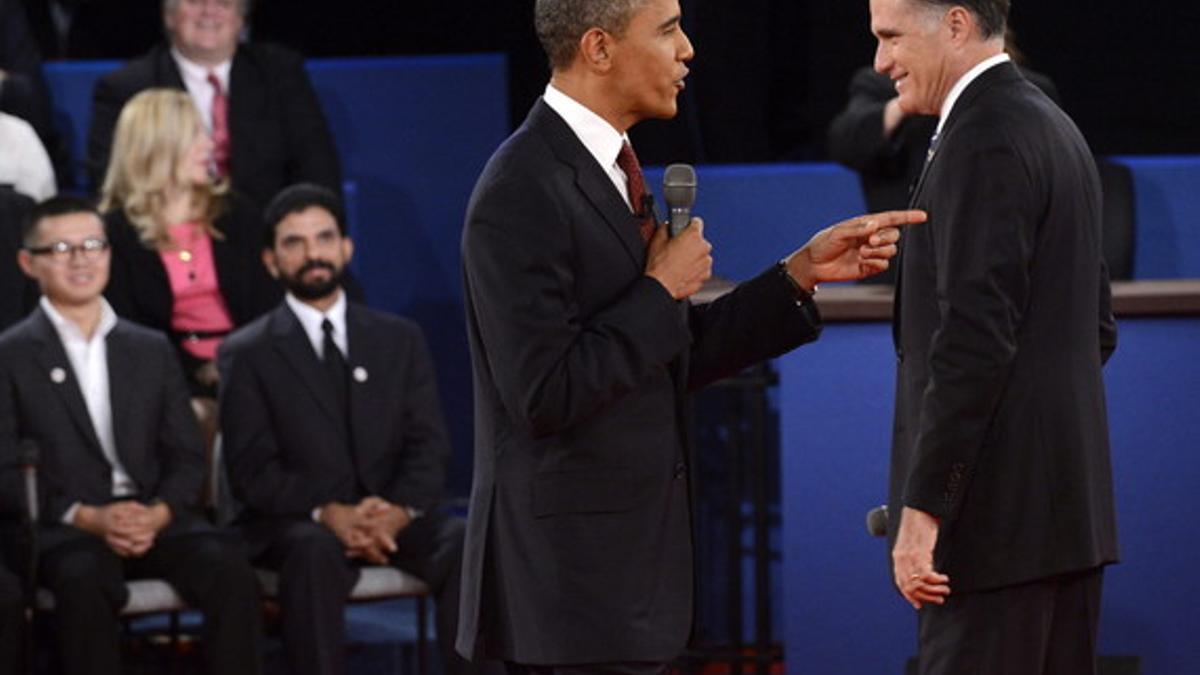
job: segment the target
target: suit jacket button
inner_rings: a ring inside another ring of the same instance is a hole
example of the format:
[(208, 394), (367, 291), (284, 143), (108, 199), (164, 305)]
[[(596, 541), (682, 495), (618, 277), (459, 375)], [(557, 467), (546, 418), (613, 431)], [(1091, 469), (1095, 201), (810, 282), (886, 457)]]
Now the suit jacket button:
[(680, 462), (675, 465), (675, 469), (674, 474), (675, 479), (681, 479), (685, 477), (686, 473), (686, 465), (682, 462)]
[(898, 363), (903, 363), (904, 359), (904, 352), (901, 348), (896, 350), (896, 355)]

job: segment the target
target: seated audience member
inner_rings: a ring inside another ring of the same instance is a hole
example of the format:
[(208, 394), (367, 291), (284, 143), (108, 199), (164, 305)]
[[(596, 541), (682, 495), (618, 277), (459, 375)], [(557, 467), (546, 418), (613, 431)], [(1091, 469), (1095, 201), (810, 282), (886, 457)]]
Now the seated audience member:
[(258, 673), (259, 602), (254, 574), (238, 546), (200, 517), (197, 506), (205, 471), (202, 438), (188, 404), (187, 388), (170, 344), (162, 335), (117, 317), (101, 294), (108, 277), (110, 252), (100, 217), (84, 201), (59, 196), (35, 208), (18, 258), (23, 271), (38, 282), (43, 295), (39, 305), (25, 320), (0, 335), (0, 464), (15, 464), (20, 438), (36, 441), (40, 455), (38, 478), (41, 517), (38, 529), (39, 583), (53, 592), (64, 671), (69, 675), (121, 673), (118, 613), (129, 598), (125, 580), (150, 577), (166, 579), (192, 605), (204, 613), (203, 636), (209, 674)]
[(21, 118), (0, 112), (0, 178), (0, 186), (10, 186), (16, 191), (40, 202), (58, 193), (54, 171), (45, 148), (31, 125)]
[(17, 262), (18, 253), (22, 247), (22, 229), (35, 204), (32, 199), (9, 188), (0, 186), (0, 288), (5, 289), (0, 295), (0, 331), (25, 317), (36, 304), (38, 296), (36, 285), (20, 269)]
[(348, 301), (340, 283), (352, 250), (338, 196), (324, 188), (304, 183), (282, 191), (265, 210), (269, 236), (263, 255), (264, 264), (289, 292), (278, 308), (229, 336), (221, 347), (221, 425), (231, 487), (244, 508), (240, 518), (255, 564), (279, 571), (282, 633), (289, 662), (297, 675), (343, 673), (343, 605), (356, 581), (360, 563), (393, 565), (428, 582), (436, 597), (437, 635), (448, 673), (466, 672), (471, 666), (454, 653), (464, 522), (434, 509), (441, 495), (449, 447), (438, 399), (432, 362), (420, 329), (410, 321)]
[[(59, 183), (70, 184), (69, 159), (59, 145), (59, 138), (53, 127), (49, 90), (42, 72), (42, 60), (36, 39), (32, 35), (21, 0), (0, 0), (0, 111), (22, 119), (29, 123), (35, 131), (45, 152), (52, 156)], [(9, 153), (9, 145), (0, 141), (0, 148)]]
[(258, 261), (262, 227), (253, 209), (234, 199), (226, 199), (226, 184), (214, 181), (209, 171), (212, 144), (187, 94), (175, 90), (158, 89), (141, 92), (127, 104), (118, 123), (110, 166), (103, 188), (101, 204), (112, 249), (112, 273), (106, 296), (118, 315), (171, 335), (189, 380), (193, 403), (207, 434), (215, 429), (216, 347), (226, 333), (272, 307), (281, 295)]
[(163, 19), (169, 41), (100, 80), (95, 87), (87, 159), (93, 184), (97, 186), (108, 164), (114, 126), (124, 104), (138, 92), (153, 87), (174, 88), (188, 92), (215, 144), (215, 168), (259, 209), (282, 187), (298, 181), (313, 181), (340, 192), (341, 176), (335, 147), (322, 111), (299, 55), (275, 46), (238, 42), (243, 27), (247, 0), (163, 0)]

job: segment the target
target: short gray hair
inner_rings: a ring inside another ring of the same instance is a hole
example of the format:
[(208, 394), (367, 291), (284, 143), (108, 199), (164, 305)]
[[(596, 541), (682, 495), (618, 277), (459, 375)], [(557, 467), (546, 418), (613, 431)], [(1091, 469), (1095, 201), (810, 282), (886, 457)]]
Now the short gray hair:
[(962, 6), (974, 15), (979, 26), (983, 38), (992, 38), (1004, 36), (1010, 11), (1011, 0), (918, 0), (919, 4), (940, 7), (947, 10), (955, 6)]
[[(235, 0), (241, 15), (244, 17), (248, 14), (251, 0)], [(172, 10), (179, 4), (180, 0), (163, 0), (163, 11), (166, 12)]]
[(535, 11), (535, 24), (536, 32), (552, 68), (566, 68), (575, 56), (580, 40), (587, 31), (593, 28), (599, 28), (615, 35), (623, 33), (635, 11), (645, 4), (648, 0), (536, 0)]

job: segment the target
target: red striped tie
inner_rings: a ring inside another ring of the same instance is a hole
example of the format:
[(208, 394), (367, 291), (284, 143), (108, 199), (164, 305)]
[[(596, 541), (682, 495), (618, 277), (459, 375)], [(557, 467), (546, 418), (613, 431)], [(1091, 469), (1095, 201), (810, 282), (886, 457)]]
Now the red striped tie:
[(646, 213), (644, 202), (645, 196), (647, 195), (644, 176), (637, 158), (629, 142), (624, 142), (617, 158), (617, 163), (626, 176), (629, 200), (635, 214), (639, 219), (639, 231), (644, 242), (648, 243), (654, 233), (655, 223), (651, 213)]
[(228, 104), (226, 96), (220, 81), (215, 73), (209, 72), (207, 80), (213, 88), (212, 107), (212, 140), (214, 145), (213, 154), (213, 162), (217, 178), (229, 176), (230, 138), (228, 128)]

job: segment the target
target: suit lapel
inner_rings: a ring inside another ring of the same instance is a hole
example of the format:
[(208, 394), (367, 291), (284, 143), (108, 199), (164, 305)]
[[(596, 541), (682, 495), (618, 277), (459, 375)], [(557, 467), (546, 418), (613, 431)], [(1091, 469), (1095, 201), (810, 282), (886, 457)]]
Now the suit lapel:
[(157, 86), (169, 87), (186, 91), (186, 87), (183, 80), (177, 64), (171, 55), (168, 47), (161, 44), (158, 48), (158, 53), (156, 65), (157, 72), (156, 74)]
[(31, 328), (38, 347), (35, 356), (39, 371), (52, 383), (51, 388), (64, 406), (72, 422), (94, 452), (103, 457), (103, 453), (85, 402), (76, 376), (56, 331), (47, 316), (39, 307), (35, 312)]
[(271, 330), (275, 346), (281, 353), (285, 361), (304, 383), (323, 411), (340, 426), (343, 421), (343, 417), (330, 386), (326, 381), (317, 356), (302, 326), (286, 304), (281, 304), (273, 313), (271, 319)]
[(134, 380), (139, 372), (136, 353), (119, 321), (106, 340), (106, 345), (111, 413), (116, 454), (126, 468), (139, 467), (141, 463), (125, 454), (131, 447), (127, 433), (134, 423), (138, 408), (133, 403), (133, 393), (141, 389)]
[(604, 171), (564, 120), (539, 98), (530, 116), (530, 121), (548, 140), (558, 157), (574, 168), (577, 187), (600, 214), (629, 255), (631, 262), (640, 271), (645, 265), (646, 247), (639, 232), (638, 220)]
[(349, 418), (348, 431), (356, 464), (359, 458), (371, 455), (370, 441), (377, 436), (367, 432), (377, 425), (370, 403), (378, 398), (371, 394), (379, 384), (386, 381), (383, 355), (395, 352), (393, 347), (378, 342), (376, 331), (372, 330), (371, 316), (352, 303), (348, 303), (346, 317), (348, 353), (348, 363), (351, 373), (348, 391)]

